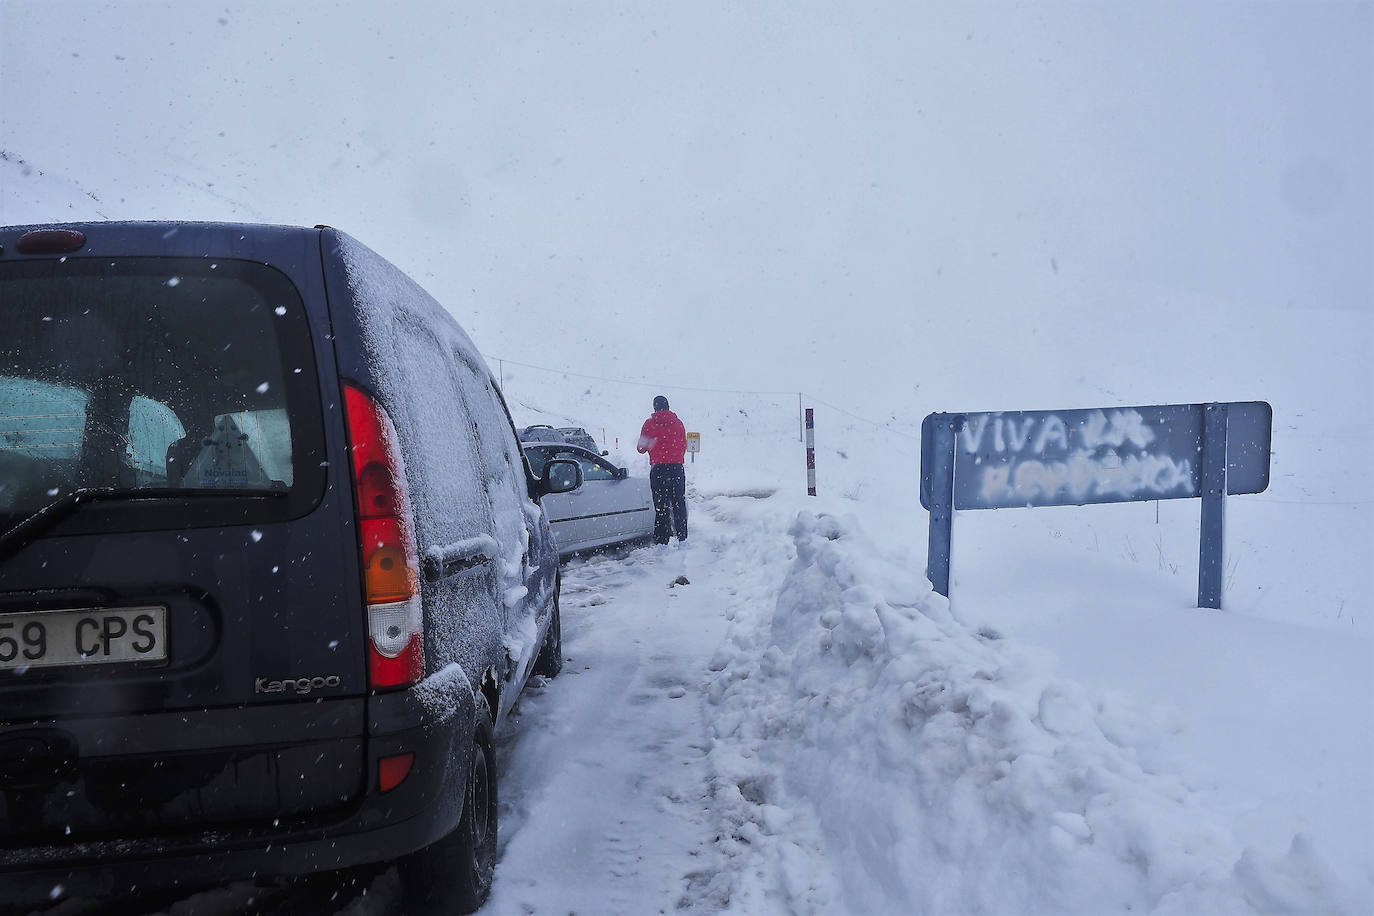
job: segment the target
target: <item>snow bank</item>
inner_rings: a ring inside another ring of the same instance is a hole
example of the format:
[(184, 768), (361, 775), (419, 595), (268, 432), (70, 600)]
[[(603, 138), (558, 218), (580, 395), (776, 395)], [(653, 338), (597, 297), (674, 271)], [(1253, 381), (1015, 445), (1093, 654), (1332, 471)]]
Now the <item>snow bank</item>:
[(951, 614), (946, 599), (933, 593), (916, 557), (888, 556), (850, 520), (801, 511), (790, 530), (796, 553), (770, 620), (742, 621), (714, 661), (710, 700), (718, 709), (712, 758), (718, 772), (717, 801), (733, 822), (734, 843), (760, 857), (756, 873), (785, 910), (804, 912), (1353, 912), (1358, 909), (1304, 836), (1294, 836), (1288, 850), (1250, 850), (1223, 826), (1227, 819), (1180, 775), (1180, 762), (1169, 758), (1167, 726), (1143, 710), (1092, 696), (1077, 684), (1056, 676), (1048, 657), (1020, 648), (987, 628), (975, 632)]

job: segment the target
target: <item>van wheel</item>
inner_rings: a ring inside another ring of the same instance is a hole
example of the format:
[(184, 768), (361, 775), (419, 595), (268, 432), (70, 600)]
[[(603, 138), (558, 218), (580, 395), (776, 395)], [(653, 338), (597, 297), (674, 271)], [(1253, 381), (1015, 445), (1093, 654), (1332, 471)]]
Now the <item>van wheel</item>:
[(547, 633), (532, 670), (533, 674), (551, 678), (556, 676), (561, 670), (563, 663), (561, 632), (561, 620), (559, 596), (561, 591), (561, 575), (556, 582), (551, 619)]
[(452, 833), (398, 862), (406, 914), (433, 914), (471, 913), (481, 906), (490, 892), (497, 852), (498, 805), (497, 778), (492, 720), (489, 704), (479, 695), (477, 703), (477, 718), (460, 822)]

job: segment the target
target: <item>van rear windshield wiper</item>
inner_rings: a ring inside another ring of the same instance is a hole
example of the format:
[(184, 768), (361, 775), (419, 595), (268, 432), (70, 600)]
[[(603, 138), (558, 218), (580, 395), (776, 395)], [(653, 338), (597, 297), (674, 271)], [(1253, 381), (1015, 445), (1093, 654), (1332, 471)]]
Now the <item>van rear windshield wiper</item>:
[(115, 500), (158, 500), (188, 498), (274, 498), (288, 496), (286, 489), (178, 488), (78, 488), (64, 494), (26, 518), (0, 536), (0, 560), (17, 551), (85, 503)]

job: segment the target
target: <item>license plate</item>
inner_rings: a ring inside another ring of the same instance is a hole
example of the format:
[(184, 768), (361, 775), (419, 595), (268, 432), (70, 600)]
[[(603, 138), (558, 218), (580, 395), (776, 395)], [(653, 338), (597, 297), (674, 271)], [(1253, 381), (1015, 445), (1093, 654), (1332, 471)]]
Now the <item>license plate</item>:
[(0, 670), (64, 666), (78, 666), (166, 661), (167, 655), (167, 608), (162, 606), (60, 610), (0, 614)]

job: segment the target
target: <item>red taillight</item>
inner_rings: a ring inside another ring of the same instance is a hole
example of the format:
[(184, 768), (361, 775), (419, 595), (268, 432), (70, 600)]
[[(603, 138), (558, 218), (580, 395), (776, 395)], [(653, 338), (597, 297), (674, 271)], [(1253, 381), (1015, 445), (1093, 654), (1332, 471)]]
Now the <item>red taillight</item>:
[(389, 468), (379, 463), (372, 463), (363, 468), (357, 483), (357, 491), (360, 517), (373, 518), (392, 516), (396, 511), (393, 501), (395, 490), (395, 482)]
[(16, 250), (22, 254), (43, 254), (76, 252), (86, 244), (86, 238), (82, 232), (76, 230), (50, 229), (48, 230), (32, 230), (23, 234), (16, 243)]
[(397, 787), (407, 777), (413, 766), (415, 756), (413, 752), (399, 755), (380, 758), (378, 764), (378, 786), (380, 792), (385, 793)]
[(359, 388), (345, 383), (344, 394), (358, 512), (359, 545), (369, 634), (368, 650), (370, 685), (375, 690), (409, 685), (420, 679), (424, 673), (423, 622), (419, 590), (419, 561), (401, 457), (394, 426), (379, 405)]

